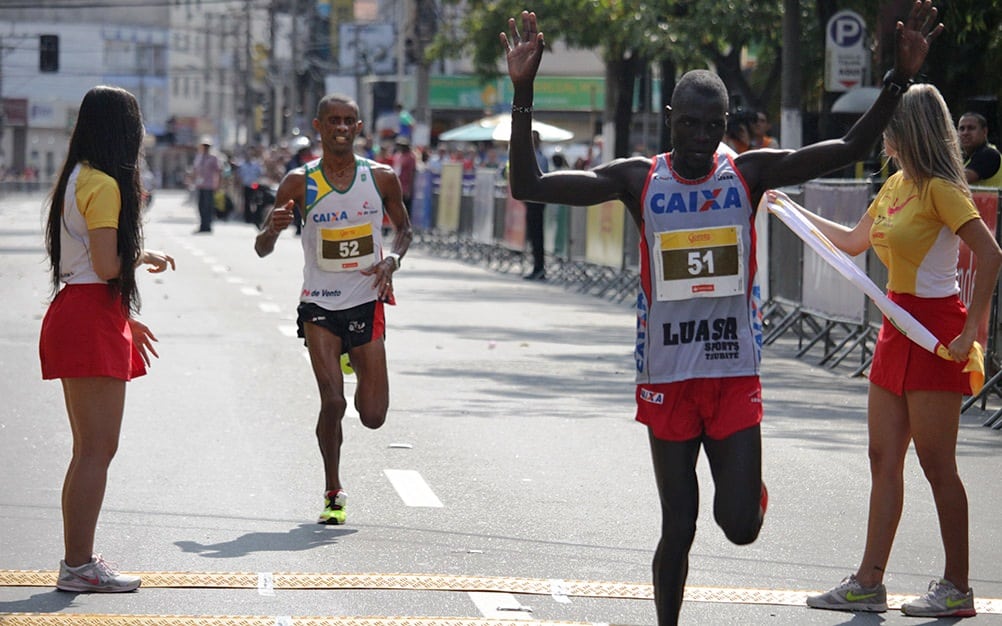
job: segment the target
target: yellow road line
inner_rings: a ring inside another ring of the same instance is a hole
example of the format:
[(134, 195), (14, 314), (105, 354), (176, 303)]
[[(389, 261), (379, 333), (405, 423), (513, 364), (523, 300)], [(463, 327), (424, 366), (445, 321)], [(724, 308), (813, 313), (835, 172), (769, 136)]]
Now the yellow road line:
[[(534, 595), (551, 595), (555, 592), (554, 581), (543, 579), (417, 574), (338, 574), (269, 572), (272, 589), (364, 589), (501, 592)], [(260, 574), (243, 572), (128, 572), (142, 577), (142, 586), (148, 588), (174, 587), (205, 588), (255, 588), (259, 586)], [(632, 599), (653, 599), (651, 584), (583, 581), (560, 581), (560, 594), (568, 596)], [(24, 586), (43, 587), (55, 585), (57, 573), (53, 571), (23, 570), (0, 570), (0, 586)]]
[[(0, 613), (0, 626), (526, 626), (526, 621), (477, 618), (402, 617), (291, 617), (247, 616), (207, 616), (151, 615), (77, 614)], [(532, 626), (610, 626), (583, 622), (553, 621), (531, 621)]]
[[(599, 581), (576, 581), (524, 578), (457, 575), (360, 573), (355, 574), (299, 573), (267, 573), (268, 587), (276, 590), (313, 589), (349, 589), (478, 592), (498, 592), (528, 595), (549, 595), (634, 600), (653, 600), (651, 584)], [(238, 572), (128, 572), (141, 576), (144, 588), (259, 588), (263, 573)], [(803, 590), (730, 588), (686, 586), (685, 601), (702, 602), (804, 606), (807, 595), (819, 592)], [(0, 570), (0, 586), (53, 587), (58, 574), (54, 571), (31, 570)], [(1002, 599), (981, 599), (974, 600), (977, 611), (986, 614), (1002, 614)], [(895, 609), (916, 595), (888, 595), (888, 608)], [(0, 626), (7, 623), (0, 619)]]

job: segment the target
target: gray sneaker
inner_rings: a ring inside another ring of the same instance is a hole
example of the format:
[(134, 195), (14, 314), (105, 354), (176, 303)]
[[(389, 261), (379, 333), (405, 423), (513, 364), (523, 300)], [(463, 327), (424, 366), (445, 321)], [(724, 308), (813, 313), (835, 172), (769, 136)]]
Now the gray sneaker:
[(882, 584), (869, 588), (860, 585), (854, 574), (843, 579), (840, 584), (831, 590), (823, 594), (808, 597), (806, 602), (808, 606), (812, 608), (848, 611), (881, 612), (887, 611), (886, 592), (886, 587)]
[(972, 588), (966, 594), (961, 592), (948, 580), (931, 581), (927, 593), (913, 601), (902, 603), (901, 610), (905, 615), (920, 617), (972, 617), (976, 615)]
[(141, 585), (140, 577), (121, 574), (113, 569), (100, 555), (94, 555), (89, 563), (75, 567), (68, 567), (64, 561), (60, 561), (60, 568), (56, 586), (59, 590), (75, 592), (102, 592), (109, 593), (133, 591)]

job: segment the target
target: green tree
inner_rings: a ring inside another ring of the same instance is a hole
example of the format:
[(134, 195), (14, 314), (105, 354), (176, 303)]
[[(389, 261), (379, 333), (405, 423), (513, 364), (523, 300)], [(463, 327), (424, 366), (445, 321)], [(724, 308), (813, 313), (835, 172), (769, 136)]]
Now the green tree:
[[(607, 101), (615, 103), (613, 112), (616, 131), (615, 155), (628, 155), (633, 108), (633, 96), (637, 80), (646, 75), (652, 62), (660, 65), (664, 81), (663, 98), (669, 98), (676, 71), (715, 65), (731, 92), (740, 95), (742, 101), (757, 107), (778, 85), (778, 55), (780, 30), (774, 27), (779, 22), (780, 0), (738, 3), (731, 0), (552, 0), (540, 14), (540, 23), (548, 42), (562, 41), (571, 48), (599, 49), (606, 65)], [(502, 70), (499, 64), (501, 53), (496, 34), (506, 28), (508, 17), (519, 15), (525, 5), (509, 0), (497, 1), (474, 0), (463, 3), (464, 11), (455, 30), (443, 29), (429, 51), (431, 55), (442, 57), (470, 54), (476, 72), (485, 78), (497, 76)], [(769, 70), (769, 79), (760, 90), (747, 81), (740, 68), (741, 52), (746, 44), (760, 45)]]
[[(641, 15), (644, 3), (637, 0), (552, 0), (540, 15), (540, 25), (549, 44), (561, 40), (570, 47), (601, 50), (606, 69), (607, 83), (607, 101), (616, 103), (615, 114), (617, 128), (615, 154), (627, 154), (629, 133), (620, 131), (629, 129), (634, 81), (647, 62), (640, 47), (647, 38)], [(498, 33), (507, 29), (507, 18), (519, 16), (525, 5), (511, 0), (492, 1), (476, 0), (464, 2), (457, 0), (444, 0), (449, 4), (462, 4), (465, 10), (454, 31), (444, 30), (429, 49), (429, 54), (436, 56), (459, 56), (470, 52), (475, 71), (485, 79), (499, 75), (503, 70)]]
[[(691, 69), (713, 67), (745, 108), (777, 110), (782, 44), (782, 0), (549, 0), (540, 12), (540, 25), (549, 43), (561, 41), (571, 48), (599, 49), (606, 66), (607, 102), (614, 103), (613, 113), (616, 130), (615, 155), (628, 155), (635, 84), (655, 64), (661, 68), (663, 100), (670, 98), (675, 75)], [(1002, 62), (1002, 6), (977, 0), (936, 0), (947, 31), (938, 39), (927, 66), (927, 79), (938, 85), (956, 113), (972, 95), (997, 94), (1002, 86), (1002, 75), (996, 70)], [(800, 7), (803, 102), (816, 111), (825, 112), (835, 97), (823, 90), (825, 29), (828, 19), (839, 9), (853, 9), (870, 25), (875, 51), (873, 70), (876, 79), (893, 64), (893, 24), (907, 15), (912, 0), (801, 0)], [(519, 15), (526, 5), (512, 0), (443, 0), (444, 4), (462, 7), (461, 18), (451, 27), (441, 28), (428, 53), (435, 58), (471, 56), (476, 72), (486, 79), (504, 72), (498, 33), (507, 29), (507, 18)], [(757, 63), (750, 71), (741, 65), (744, 54), (752, 50)], [(661, 145), (668, 146), (666, 135)]]

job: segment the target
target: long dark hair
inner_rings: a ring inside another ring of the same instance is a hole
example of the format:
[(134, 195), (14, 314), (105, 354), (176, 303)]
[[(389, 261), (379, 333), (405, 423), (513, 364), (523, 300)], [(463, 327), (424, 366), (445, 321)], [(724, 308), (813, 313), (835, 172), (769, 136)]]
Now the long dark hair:
[(140, 202), (141, 186), (138, 162), (144, 134), (144, 128), (138, 103), (132, 94), (121, 88), (106, 86), (93, 87), (84, 97), (70, 141), (67, 156), (49, 200), (46, 234), (46, 243), (50, 261), (53, 292), (58, 291), (60, 284), (61, 233), (64, 202), (69, 178), (76, 165), (82, 162), (116, 179), (121, 199), (121, 212), (118, 219), (117, 238), (118, 253), (121, 260), (120, 276), (110, 282), (118, 292), (125, 312), (139, 312), (140, 301), (135, 278), (135, 268), (142, 253), (142, 231)]

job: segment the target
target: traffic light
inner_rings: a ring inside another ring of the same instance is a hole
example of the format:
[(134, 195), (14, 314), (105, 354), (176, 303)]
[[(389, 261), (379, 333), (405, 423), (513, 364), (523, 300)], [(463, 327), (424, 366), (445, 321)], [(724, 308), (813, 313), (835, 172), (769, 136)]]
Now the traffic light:
[(59, 35), (44, 34), (39, 36), (39, 71), (45, 73), (54, 73), (59, 71)]
[(405, 40), (404, 44), (405, 62), (409, 65), (417, 64), (419, 62), (418, 55), (418, 43), (415, 37), (408, 36)]

